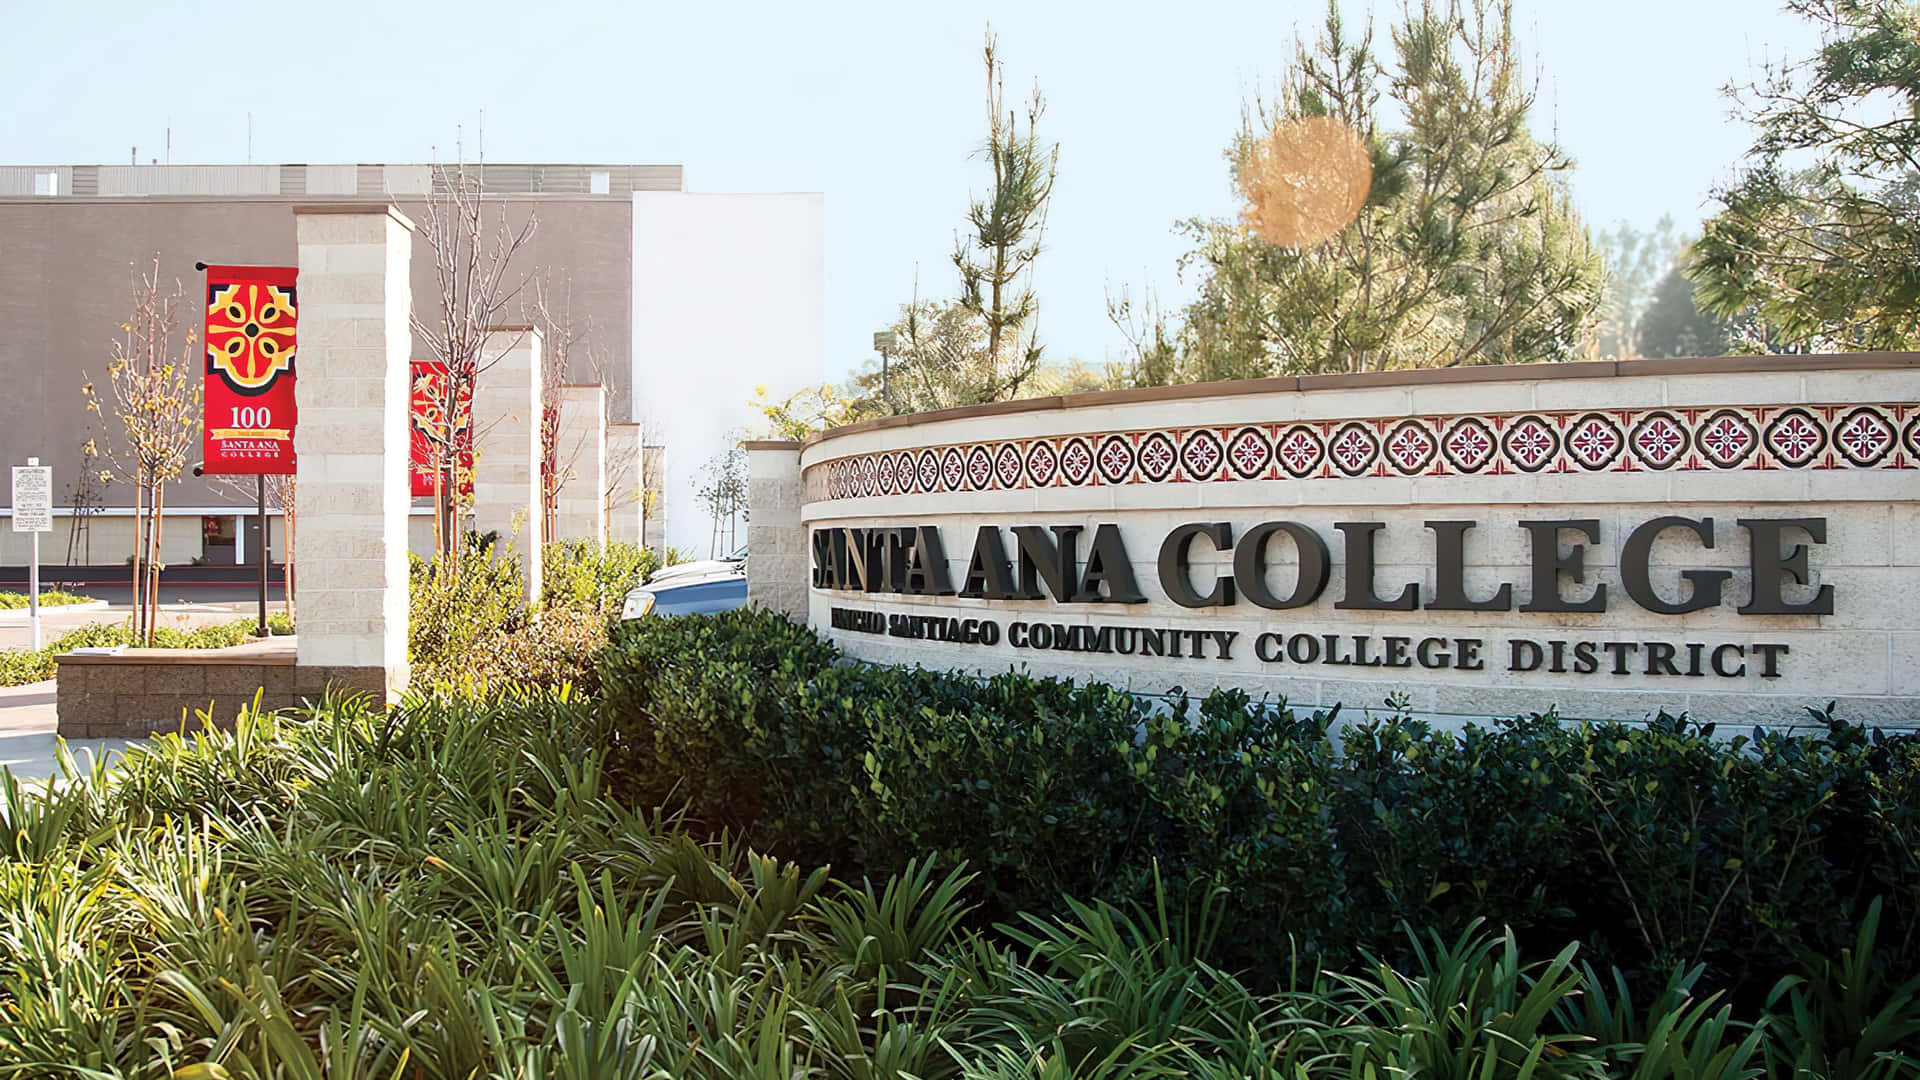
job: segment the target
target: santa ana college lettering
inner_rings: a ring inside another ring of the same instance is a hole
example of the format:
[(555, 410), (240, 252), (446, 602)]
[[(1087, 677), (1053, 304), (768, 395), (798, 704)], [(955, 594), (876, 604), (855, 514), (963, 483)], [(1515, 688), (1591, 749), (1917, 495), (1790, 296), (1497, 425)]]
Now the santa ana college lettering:
[[(1834, 700), (1851, 719), (1909, 727), (1920, 717), (1920, 365), (1901, 357), (1777, 357), (1384, 374), (1360, 380), (1304, 378), (1094, 395), (897, 418), (841, 429), (801, 444), (753, 444), (753, 589), (808, 621), (856, 659), (990, 672), (1014, 666), (1152, 692), (1230, 686), (1312, 707), (1376, 708), (1390, 698), (1426, 715), (1494, 718), (1552, 709), (1565, 718), (1636, 719), (1664, 710), (1722, 722), (1791, 723)], [(791, 491), (790, 509), (763, 499)]]
[[(833, 591), (1083, 604), (1147, 604), (1119, 526), (1097, 525), (1086, 559), (1080, 556), (1082, 526), (1013, 526), (1011, 546), (997, 525), (978, 526), (960, 589), (955, 589), (938, 526), (818, 529), (812, 534), (813, 587)], [(1344, 537), (1345, 589), (1331, 605), (1340, 610), (1413, 611), (1603, 612), (1610, 590), (1597, 582), (1576, 598), (1563, 591), (1563, 581), (1587, 579), (1587, 546), (1600, 541), (1600, 522), (1590, 519), (1519, 522), (1533, 542), (1526, 596), (1517, 600), (1513, 583), (1503, 583), (1487, 597), (1469, 598), (1464, 585), (1466, 537), (1475, 521), (1427, 521), (1434, 538), (1434, 587), (1423, 603), (1420, 583), (1408, 582), (1386, 599), (1376, 593), (1374, 554), (1379, 523), (1338, 522), (1332, 528)], [(1324, 537), (1297, 521), (1260, 522), (1244, 532), (1236, 551), (1231, 523), (1184, 524), (1167, 533), (1157, 548), (1158, 586), (1169, 601), (1186, 609), (1230, 607), (1240, 601), (1269, 610), (1309, 609), (1326, 595), (1334, 561)], [(909, 639), (996, 646), (1004, 639), (1011, 648), (1130, 656), (1230, 660), (1241, 630), (1009, 621), (1004, 636), (996, 619), (882, 613), (838, 606), (829, 613), (832, 628)], [(1750, 649), (1760, 678), (1778, 678), (1788, 643), (1630, 641), (1514, 638), (1506, 640), (1507, 671), (1574, 675), (1745, 678)], [(1485, 671), (1486, 638), (1289, 632), (1276, 628), (1255, 633), (1251, 646), (1260, 663), (1366, 668)], [(1740, 519), (1749, 541), (1751, 594), (1736, 610), (1743, 615), (1833, 614), (1833, 586), (1809, 587), (1809, 546), (1825, 542), (1825, 519)], [(1660, 533), (1677, 528), (1710, 549), (1715, 545), (1714, 520), (1661, 517), (1638, 525), (1622, 543), (1619, 577), (1626, 600), (1653, 614), (1676, 615), (1722, 606), (1731, 570), (1678, 569), (1685, 595), (1668, 597), (1655, 587), (1651, 552)], [(1197, 585), (1190, 550), (1201, 540), (1231, 558), (1230, 570)], [(1291, 579), (1275, 588), (1267, 551), (1282, 536), (1292, 545)], [(1788, 543), (1792, 531), (1807, 542)]]

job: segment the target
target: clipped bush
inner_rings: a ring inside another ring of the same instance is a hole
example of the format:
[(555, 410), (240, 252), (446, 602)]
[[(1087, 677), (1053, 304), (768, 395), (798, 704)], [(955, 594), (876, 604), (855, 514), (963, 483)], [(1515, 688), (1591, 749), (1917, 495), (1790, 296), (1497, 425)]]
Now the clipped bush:
[(778, 615), (745, 609), (712, 618), (646, 619), (622, 627), (601, 662), (603, 703), (617, 783), (642, 805), (681, 802), (695, 819), (790, 857), (891, 875), (928, 852), (979, 871), (973, 890), (989, 915), (1056, 910), (1065, 895), (1146, 904), (1161, 881), (1178, 897), (1221, 886), (1237, 899), (1224, 911), (1219, 962), (1277, 977), (1297, 946), (1337, 963), (1369, 955), (1411, 962), (1404, 924), (1455, 937), (1483, 918), (1509, 928), (1529, 952), (1579, 938), (1600, 963), (1625, 968), (1635, 987), (1701, 965), (1703, 986), (1739, 989), (1747, 1006), (1777, 978), (1849, 946), (1876, 897), (1887, 911), (1880, 947), (1895, 970), (1920, 971), (1920, 739), (1869, 732), (1822, 713), (1807, 732), (1726, 739), (1711, 727), (1664, 715), (1650, 724), (1566, 724), (1547, 714), (1449, 733), (1397, 714), (1334, 728), (1338, 718), (1224, 691), (1152, 703), (1110, 687), (1009, 673), (988, 677), (847, 663), (826, 640)]

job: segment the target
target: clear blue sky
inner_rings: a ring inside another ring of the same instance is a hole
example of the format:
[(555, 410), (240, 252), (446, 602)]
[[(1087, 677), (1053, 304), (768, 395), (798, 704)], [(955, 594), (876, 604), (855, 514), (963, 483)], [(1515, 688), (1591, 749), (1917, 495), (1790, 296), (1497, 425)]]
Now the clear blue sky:
[[(870, 332), (888, 323), (919, 277), (922, 295), (950, 295), (952, 236), (983, 167), (968, 158), (983, 133), (980, 37), (989, 21), (1001, 37), (1010, 93), (1038, 79), (1050, 103), (1043, 131), (1061, 141), (1060, 177), (1038, 280), (1049, 354), (1101, 361), (1122, 345), (1104, 316), (1104, 294), (1125, 283), (1179, 301), (1177, 219), (1233, 212), (1222, 152), (1250, 93), (1271, 88), (1290, 57), (1295, 30), (1316, 30), (1323, 8), (1312, 0), (1228, 3), (766, 4), (331, 2), (322, 4), (8, 3), (0, 49), (10, 99), (0, 115), (0, 161), (15, 163), (117, 162), (161, 156), (169, 124), (174, 163), (244, 161), (247, 111), (252, 110), (254, 161), (401, 161), (451, 157), (455, 126), (464, 122), (469, 155), (483, 109), (488, 159), (684, 163), (690, 191), (824, 191), (828, 210), (828, 366), (835, 377), (867, 358)], [(1767, 0), (1518, 0), (1516, 19), (1529, 61), (1542, 77), (1536, 131), (1556, 130), (1578, 163), (1572, 182), (1579, 205), (1595, 228), (1623, 219), (1645, 227), (1667, 213), (1689, 229), (1748, 141), (1718, 90), (1769, 56), (1806, 54), (1815, 34)], [(1398, 1), (1342, 0), (1351, 17), (1395, 15)]]

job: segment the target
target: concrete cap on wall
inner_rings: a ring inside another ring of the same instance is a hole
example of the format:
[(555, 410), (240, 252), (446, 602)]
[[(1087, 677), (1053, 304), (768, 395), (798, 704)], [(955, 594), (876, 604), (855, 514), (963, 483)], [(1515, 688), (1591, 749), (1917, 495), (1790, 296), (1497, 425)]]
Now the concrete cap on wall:
[(295, 215), (349, 214), (354, 215), (385, 214), (411, 232), (418, 232), (415, 223), (392, 204), (361, 202), (331, 202), (327, 203), (308, 203), (296, 204), (291, 208)]
[(801, 445), (810, 446), (845, 435), (956, 419), (1136, 403), (1263, 394), (1512, 381), (1522, 382), (1623, 377), (1652, 377), (1681, 375), (1920, 368), (1920, 352), (1862, 352), (1856, 353), (1793, 355), (1758, 355), (1510, 365), (1486, 365), (1202, 382), (1020, 399), (870, 419), (812, 434)]

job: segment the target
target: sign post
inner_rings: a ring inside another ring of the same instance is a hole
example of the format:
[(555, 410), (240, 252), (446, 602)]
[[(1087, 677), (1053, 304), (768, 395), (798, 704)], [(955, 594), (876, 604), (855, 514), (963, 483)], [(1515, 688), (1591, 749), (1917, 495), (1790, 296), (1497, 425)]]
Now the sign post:
[(12, 526), (14, 532), (31, 534), (31, 554), (29, 568), (29, 616), (31, 649), (37, 651), (43, 646), (39, 612), (39, 567), (38, 534), (52, 529), (51, 512), (51, 468), (39, 465), (38, 457), (30, 457), (27, 466), (12, 468)]

